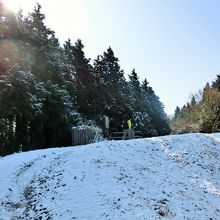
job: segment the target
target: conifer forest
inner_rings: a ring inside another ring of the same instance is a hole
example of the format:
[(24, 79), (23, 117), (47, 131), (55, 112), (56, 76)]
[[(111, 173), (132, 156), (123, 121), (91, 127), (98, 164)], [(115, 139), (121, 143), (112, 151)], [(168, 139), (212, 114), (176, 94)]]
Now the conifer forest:
[(38, 3), (33, 11), (25, 17), (21, 11), (16, 14), (6, 9), (2, 4), (0, 10), (0, 125), (0, 155), (6, 155), (14, 152), (59, 146), (71, 146), (71, 128), (80, 124), (92, 124), (100, 128), (103, 128), (103, 116), (107, 115), (110, 119), (110, 132), (123, 130), (123, 122), (131, 119), (134, 129), (141, 131), (144, 137), (170, 134), (169, 122), (162, 103), (147, 80), (140, 82), (137, 72), (133, 69), (128, 75), (127, 80), (118, 59), (115, 55), (111, 46), (94, 60), (86, 57), (84, 51), (84, 45), (80, 39), (73, 42), (68, 38), (62, 46), (55, 36), (55, 32), (45, 25), (45, 16), (41, 11), (41, 7)]
[(220, 76), (196, 94), (192, 96), (190, 101), (182, 107), (176, 107), (174, 118), (168, 118), (164, 110), (164, 106), (146, 78), (141, 81), (136, 70), (132, 69), (130, 73), (125, 73), (111, 46), (93, 61), (85, 55), (83, 42), (77, 38), (74, 43), (68, 38), (62, 45), (56, 37), (55, 32), (45, 24), (45, 16), (41, 10), (41, 5), (37, 4), (32, 12), (27, 15), (23, 15), (22, 11), (16, 14), (9, 10), (2, 4), (0, 8), (0, 146), (0, 155), (5, 155), (15, 152), (32, 150), (42, 148), (71, 145), (71, 129), (76, 126), (87, 124), (103, 129), (103, 118), (105, 114), (110, 120), (110, 133), (125, 130), (127, 120), (131, 120), (133, 128), (141, 132), (144, 137), (160, 136), (172, 133), (207, 132), (215, 132), (220, 130)]

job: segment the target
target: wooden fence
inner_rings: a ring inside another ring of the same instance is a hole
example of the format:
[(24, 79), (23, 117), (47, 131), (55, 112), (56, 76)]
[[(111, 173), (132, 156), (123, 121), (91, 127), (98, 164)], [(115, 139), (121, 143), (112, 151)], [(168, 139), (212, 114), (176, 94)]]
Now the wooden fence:
[[(72, 130), (72, 144), (75, 145), (83, 145), (95, 142), (100, 140), (99, 134), (96, 134), (89, 129), (87, 128), (83, 128), (73, 127)], [(143, 136), (141, 131), (134, 131), (134, 129), (128, 129), (121, 132), (114, 132), (111, 134), (113, 135), (108, 138), (111, 140), (126, 140), (131, 139), (142, 138)]]
[(128, 129), (126, 130), (122, 131), (124, 132), (113, 132), (111, 137), (110, 135), (110, 140), (126, 140), (131, 139), (142, 138), (143, 136), (142, 132), (140, 131), (134, 131), (134, 129)]
[(92, 143), (94, 138), (94, 133), (90, 131), (92, 130), (90, 130), (85, 128), (86, 129), (80, 129), (76, 127), (73, 127), (72, 130), (72, 144), (75, 145), (82, 145)]

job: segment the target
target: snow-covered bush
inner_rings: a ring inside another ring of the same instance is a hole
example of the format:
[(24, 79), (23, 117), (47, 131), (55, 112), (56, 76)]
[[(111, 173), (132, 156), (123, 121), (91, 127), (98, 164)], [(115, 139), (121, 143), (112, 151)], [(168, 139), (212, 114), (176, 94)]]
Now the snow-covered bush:
[(87, 120), (83, 121), (80, 121), (77, 126), (76, 128), (80, 130), (88, 130), (90, 133), (92, 138), (91, 142), (98, 142), (103, 140), (103, 132), (101, 128), (97, 126), (95, 122), (91, 120)]
[(132, 127), (136, 130), (137, 130), (141, 131), (144, 135), (145, 137), (148, 133), (148, 130), (150, 122), (150, 119), (147, 113), (145, 112), (135, 112), (132, 117), (133, 124)]

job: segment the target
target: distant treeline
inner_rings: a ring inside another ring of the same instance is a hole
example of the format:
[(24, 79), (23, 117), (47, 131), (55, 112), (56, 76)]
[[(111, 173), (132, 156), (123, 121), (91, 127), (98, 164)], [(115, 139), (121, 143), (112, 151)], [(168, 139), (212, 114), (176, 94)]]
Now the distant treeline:
[(84, 46), (80, 39), (73, 43), (69, 39), (61, 46), (53, 31), (44, 24), (45, 15), (41, 11), (41, 6), (37, 4), (33, 12), (26, 16), (20, 12), (15, 14), (5, 8), (4, 5), (0, 5), (0, 154), (4, 155), (21, 150), (23, 151), (54, 146), (64, 146), (71, 145), (71, 127), (89, 120), (101, 128), (103, 124), (102, 115), (108, 115), (110, 119), (110, 132), (122, 130), (123, 121), (132, 120), (134, 128), (141, 131), (146, 136), (153, 136), (169, 134), (170, 129), (163, 105), (146, 79), (141, 83), (134, 68), (126, 81), (124, 72), (119, 65), (119, 60), (114, 54), (111, 47), (91, 63), (90, 59), (86, 58), (83, 50)]
[(178, 133), (201, 132), (207, 132), (205, 133), (214, 132), (220, 132), (220, 75), (217, 75), (217, 79), (210, 85), (209, 83), (202, 89), (204, 90), (199, 91), (196, 95), (192, 96), (190, 102), (189, 102), (181, 108), (179, 107), (176, 108), (174, 117), (171, 121), (171, 127), (173, 133)]

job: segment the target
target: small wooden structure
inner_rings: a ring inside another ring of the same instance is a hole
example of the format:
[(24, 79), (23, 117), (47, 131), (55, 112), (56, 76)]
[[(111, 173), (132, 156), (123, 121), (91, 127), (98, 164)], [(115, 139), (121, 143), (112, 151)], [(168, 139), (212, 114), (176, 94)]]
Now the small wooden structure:
[(94, 138), (94, 133), (90, 130), (85, 128), (81, 129), (77, 128), (78, 127), (73, 127), (72, 130), (72, 144), (75, 145), (82, 145), (92, 143)]
[[(83, 145), (91, 143), (98, 141), (100, 141), (100, 135), (96, 134), (89, 129), (87, 128), (72, 127), (72, 145)], [(113, 135), (108, 138), (111, 140), (124, 140), (133, 139), (142, 138), (143, 136), (141, 131), (134, 131), (134, 129), (128, 129), (121, 132), (114, 132), (111, 134)]]

